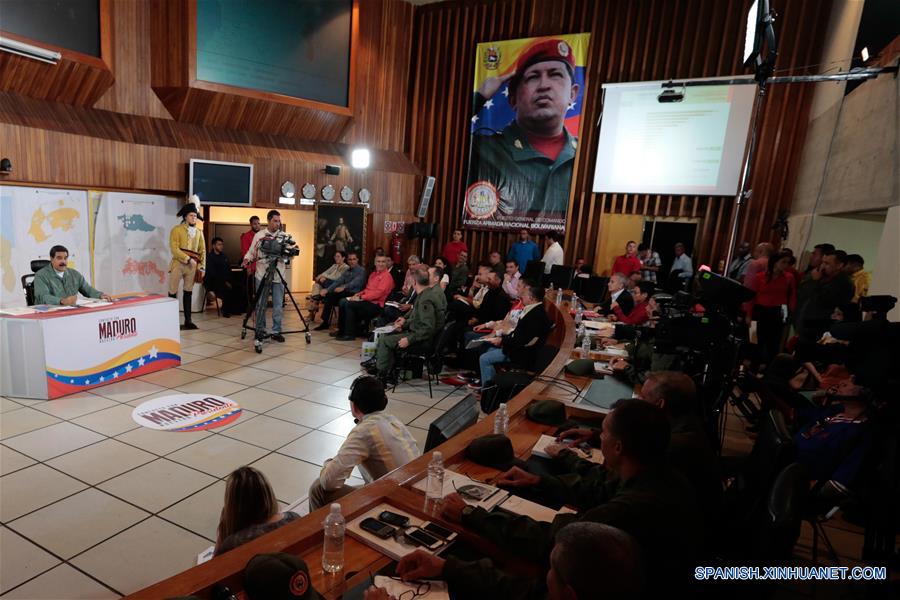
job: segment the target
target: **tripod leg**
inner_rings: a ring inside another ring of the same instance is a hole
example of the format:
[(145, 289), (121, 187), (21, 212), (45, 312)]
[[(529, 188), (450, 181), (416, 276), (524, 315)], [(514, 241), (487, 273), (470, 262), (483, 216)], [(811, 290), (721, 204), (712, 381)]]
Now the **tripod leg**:
[(290, 298), (295, 310), (303, 323), (306, 343), (311, 344), (311, 336), (308, 323), (304, 317), (301, 310), (287, 284), (283, 276), (279, 270), (278, 275), (282, 284), (286, 296)]

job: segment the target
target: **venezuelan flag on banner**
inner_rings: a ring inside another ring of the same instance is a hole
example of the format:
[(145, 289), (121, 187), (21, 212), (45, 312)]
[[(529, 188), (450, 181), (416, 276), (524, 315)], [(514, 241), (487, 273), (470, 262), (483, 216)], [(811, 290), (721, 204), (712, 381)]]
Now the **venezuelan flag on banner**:
[[(463, 222), (469, 228), (510, 231), (525, 227), (537, 231), (565, 231), (565, 217), (581, 117), (590, 34), (582, 33), (481, 43), (477, 47), (470, 130), (471, 144)], [(555, 70), (545, 70), (543, 82), (536, 82), (534, 71), (543, 69), (536, 65), (555, 65)]]
[[(477, 58), (473, 93), (477, 93), (483, 82), (490, 77), (500, 77), (511, 74), (515, 69), (517, 61), (522, 52), (536, 41), (555, 39), (563, 40), (571, 47), (575, 62), (575, 83), (579, 85), (578, 97), (568, 110), (565, 119), (565, 127), (572, 136), (578, 137), (584, 89), (585, 73), (590, 33), (576, 34), (512, 40), (477, 44)], [(495, 131), (500, 131), (515, 118), (515, 113), (508, 101), (509, 85), (506, 81), (490, 103), (486, 103), (472, 119), (471, 130), (473, 134), (482, 135)]]

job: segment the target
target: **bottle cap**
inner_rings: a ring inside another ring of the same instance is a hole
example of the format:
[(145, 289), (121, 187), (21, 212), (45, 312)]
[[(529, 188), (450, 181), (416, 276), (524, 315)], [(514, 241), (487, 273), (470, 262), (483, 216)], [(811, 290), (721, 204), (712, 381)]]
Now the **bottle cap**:
[(442, 460), (442, 452), (440, 451), (434, 451), (432, 456), (433, 460)]
[(337, 513), (341, 513), (341, 505), (338, 503), (332, 503), (330, 509), (332, 514)]

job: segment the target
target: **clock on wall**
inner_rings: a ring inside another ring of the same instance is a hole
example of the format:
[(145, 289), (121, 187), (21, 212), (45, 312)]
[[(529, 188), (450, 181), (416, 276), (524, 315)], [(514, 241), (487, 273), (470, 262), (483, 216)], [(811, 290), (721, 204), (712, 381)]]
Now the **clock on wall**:
[(353, 197), (353, 191), (350, 187), (345, 185), (341, 188), (340, 193), (340, 197), (343, 202), (350, 202)]
[(361, 202), (365, 204), (369, 203), (371, 195), (370, 191), (366, 188), (361, 188), (358, 192), (358, 197)]
[(314, 199), (316, 192), (316, 186), (310, 182), (307, 182), (301, 189), (302, 197), (308, 199)]
[(323, 199), (327, 201), (332, 201), (335, 195), (335, 190), (333, 185), (329, 184), (321, 188), (321, 194)]

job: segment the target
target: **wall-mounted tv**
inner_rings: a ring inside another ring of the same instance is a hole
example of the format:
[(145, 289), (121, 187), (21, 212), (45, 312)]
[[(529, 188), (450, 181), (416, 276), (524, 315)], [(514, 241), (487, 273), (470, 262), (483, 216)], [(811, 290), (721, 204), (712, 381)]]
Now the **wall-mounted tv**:
[(202, 205), (245, 206), (252, 206), (253, 165), (249, 164), (191, 159), (189, 166), (189, 195), (196, 194), (200, 199)]

